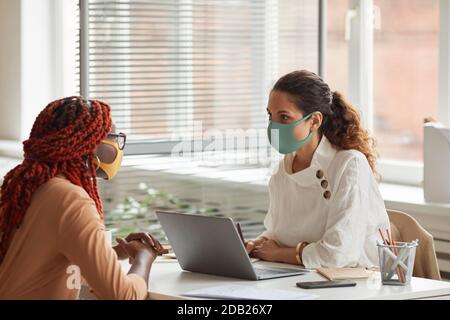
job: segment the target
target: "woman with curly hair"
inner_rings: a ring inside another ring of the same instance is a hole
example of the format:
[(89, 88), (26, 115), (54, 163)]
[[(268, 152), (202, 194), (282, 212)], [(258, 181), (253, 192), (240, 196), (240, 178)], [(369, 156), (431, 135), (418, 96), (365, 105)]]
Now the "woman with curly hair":
[(247, 243), (247, 251), (253, 256), (264, 260), (303, 265), (308, 268), (327, 267), (372, 267), (378, 265), (376, 242), (378, 238), (378, 228), (389, 229), (389, 221), (382, 197), (378, 188), (376, 167), (376, 153), (373, 140), (362, 126), (357, 112), (344, 98), (339, 92), (332, 92), (327, 84), (317, 75), (308, 71), (303, 70), (289, 73), (278, 80), (270, 93), (267, 110), (269, 117), (268, 137), (272, 146), (285, 156), (269, 183), (270, 207), (264, 222), (266, 230), (260, 237)]
[[(80, 291), (81, 276), (85, 279), (97, 297), (103, 299), (142, 299), (147, 297), (147, 286), (151, 265), (162, 248), (158, 241), (144, 233), (131, 234), (125, 239), (117, 239), (119, 245), (112, 249), (106, 237), (103, 219), (102, 204), (97, 191), (97, 176), (108, 180), (114, 177), (120, 167), (125, 143), (125, 134), (117, 134), (112, 123), (109, 106), (98, 100), (87, 101), (78, 96), (52, 101), (37, 117), (28, 140), (24, 141), (24, 161), (6, 175), (1, 189), (0, 212), (0, 299), (77, 299)], [(131, 270), (125, 275), (117, 259), (130, 258), (132, 262)]]

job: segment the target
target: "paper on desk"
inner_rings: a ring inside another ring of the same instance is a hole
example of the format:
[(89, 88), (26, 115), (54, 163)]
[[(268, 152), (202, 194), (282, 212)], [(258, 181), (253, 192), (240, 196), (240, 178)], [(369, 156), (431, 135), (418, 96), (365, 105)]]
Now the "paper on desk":
[(240, 285), (225, 285), (223, 286), (218, 286), (200, 289), (187, 292), (181, 295), (186, 296), (204, 298), (227, 299), (238, 299), (261, 300), (307, 300), (316, 298), (317, 296), (306, 293), (299, 290), (298, 292), (285, 290), (276, 289), (258, 288), (252, 286)]

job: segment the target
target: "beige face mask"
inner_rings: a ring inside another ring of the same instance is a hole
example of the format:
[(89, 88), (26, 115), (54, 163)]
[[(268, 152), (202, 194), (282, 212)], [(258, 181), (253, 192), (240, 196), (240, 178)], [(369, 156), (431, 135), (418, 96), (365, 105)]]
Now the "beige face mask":
[(101, 160), (97, 156), (94, 160), (94, 162), (97, 167), (97, 171), (102, 170), (106, 175), (106, 180), (110, 180), (116, 175), (120, 168), (122, 162), (123, 156), (123, 150), (120, 150), (118, 146), (115, 142), (107, 140), (102, 140), (102, 146), (103, 150)]

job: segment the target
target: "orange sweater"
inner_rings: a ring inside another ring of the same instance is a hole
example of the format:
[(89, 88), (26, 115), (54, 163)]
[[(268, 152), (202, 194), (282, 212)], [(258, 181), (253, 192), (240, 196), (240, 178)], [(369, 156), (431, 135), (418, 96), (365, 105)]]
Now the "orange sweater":
[(147, 295), (146, 281), (137, 274), (126, 275), (119, 264), (116, 253), (109, 244), (105, 236), (105, 227), (98, 214), (94, 202), (82, 188), (71, 183), (63, 177), (55, 177), (42, 186), (35, 192), (22, 224), (13, 236), (12, 241), (4, 260), (0, 266), (0, 299), (77, 299), (79, 294), (78, 270), (99, 299), (144, 299)]

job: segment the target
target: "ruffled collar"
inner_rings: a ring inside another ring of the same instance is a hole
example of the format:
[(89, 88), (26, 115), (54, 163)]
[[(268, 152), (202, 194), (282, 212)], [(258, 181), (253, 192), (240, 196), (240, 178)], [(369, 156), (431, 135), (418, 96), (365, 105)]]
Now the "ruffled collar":
[(285, 155), (283, 163), (283, 170), (286, 175), (298, 184), (302, 186), (309, 186), (316, 183), (320, 184), (322, 180), (328, 180), (328, 174), (327, 170), (337, 151), (327, 138), (323, 135), (319, 144), (314, 153), (310, 166), (303, 170), (292, 174), (292, 164), (295, 156), (295, 152)]

